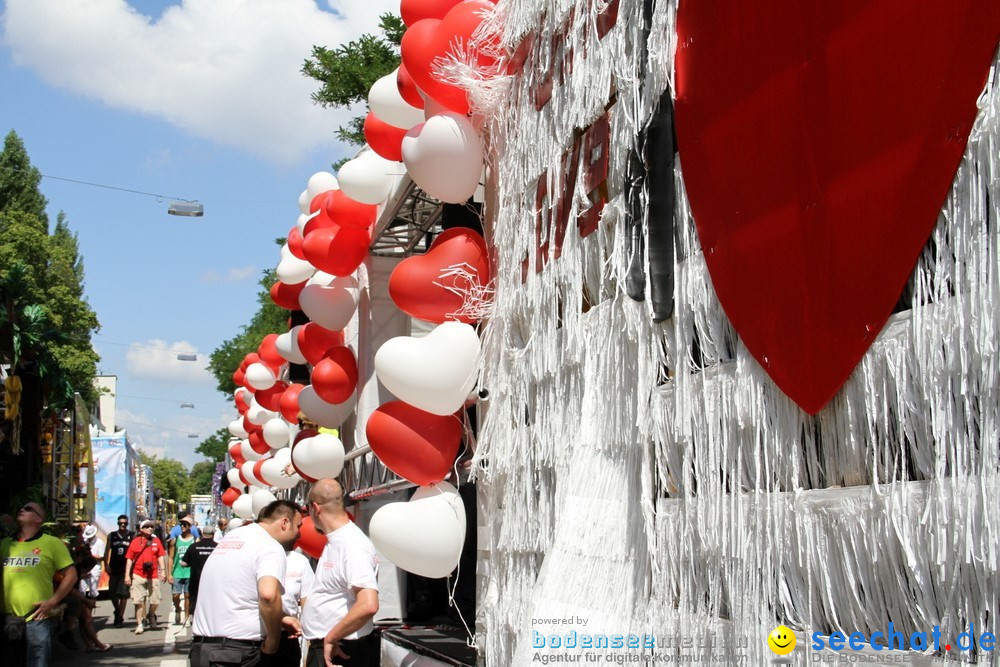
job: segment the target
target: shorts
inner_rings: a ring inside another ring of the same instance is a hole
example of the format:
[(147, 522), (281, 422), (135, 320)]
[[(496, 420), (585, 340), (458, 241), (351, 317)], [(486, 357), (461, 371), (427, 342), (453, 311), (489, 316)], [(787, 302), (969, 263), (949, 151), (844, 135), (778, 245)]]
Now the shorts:
[(130, 596), (129, 586), (126, 586), (124, 582), (124, 574), (110, 574), (108, 582), (108, 593), (111, 598), (126, 598)]
[(187, 594), (189, 591), (189, 586), (190, 578), (175, 578), (172, 584), (171, 589), (172, 594), (176, 595), (181, 594)]
[(130, 592), (132, 601), (137, 604), (141, 604), (146, 601), (151, 605), (157, 605), (160, 601), (160, 588), (158, 579), (147, 579), (137, 576), (133, 576)]

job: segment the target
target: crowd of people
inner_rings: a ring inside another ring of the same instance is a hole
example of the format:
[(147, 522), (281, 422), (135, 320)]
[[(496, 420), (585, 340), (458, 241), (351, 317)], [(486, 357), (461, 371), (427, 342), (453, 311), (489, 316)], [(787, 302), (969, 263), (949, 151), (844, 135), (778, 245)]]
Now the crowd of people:
[[(129, 599), (134, 605), (136, 635), (161, 627), (156, 615), (161, 601), (161, 587), (169, 585), (175, 625), (191, 626), (192, 638), (189, 660), (192, 667), (214, 667), (218, 665), (303, 665), (307, 667), (374, 667), (379, 664), (379, 645), (372, 621), (379, 607), (377, 578), (378, 560), (373, 545), (345, 511), (343, 487), (334, 479), (322, 479), (311, 487), (305, 509), (287, 500), (276, 500), (261, 510), (256, 522), (220, 519), (216, 525), (198, 526), (184, 512), (165, 537), (153, 520), (142, 520), (134, 534), (125, 515), (118, 516), (117, 529), (99, 544), (95, 527), (83, 527), (69, 544), (42, 531), (46, 510), (37, 503), (26, 503), (16, 514), (16, 533), (0, 541), (3, 571), (4, 640), (12, 650), (3, 652), (15, 665), (48, 666), (53, 637), (77, 649), (77, 635), (86, 651), (109, 651), (113, 646), (100, 640), (92, 619), (101, 567), (107, 574), (115, 628), (124, 626)], [(316, 563), (294, 549), (306, 514), (311, 517), (315, 528), (327, 537), (326, 547)]]

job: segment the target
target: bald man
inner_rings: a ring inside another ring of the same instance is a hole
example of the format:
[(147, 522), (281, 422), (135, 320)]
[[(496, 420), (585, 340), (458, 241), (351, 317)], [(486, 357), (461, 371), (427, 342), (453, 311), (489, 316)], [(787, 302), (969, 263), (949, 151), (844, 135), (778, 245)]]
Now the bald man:
[(373, 618), (379, 607), (377, 580), (378, 559), (373, 544), (350, 519), (344, 508), (344, 491), (335, 479), (322, 479), (313, 486), (309, 494), (309, 512), (317, 528), (326, 535), (327, 543), (317, 565), (313, 588), (308, 597), (301, 618), (302, 631), (309, 644), (306, 667), (368, 667), (379, 664), (378, 637), (373, 631)]

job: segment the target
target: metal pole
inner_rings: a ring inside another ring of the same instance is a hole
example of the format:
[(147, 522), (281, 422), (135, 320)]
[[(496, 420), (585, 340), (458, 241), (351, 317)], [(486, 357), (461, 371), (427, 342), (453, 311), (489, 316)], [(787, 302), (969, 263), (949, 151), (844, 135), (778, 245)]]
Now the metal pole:
[(346, 454), (345, 453), (344, 459), (345, 463), (354, 459), (360, 456), (371, 452), (371, 447), (367, 445), (352, 450)]

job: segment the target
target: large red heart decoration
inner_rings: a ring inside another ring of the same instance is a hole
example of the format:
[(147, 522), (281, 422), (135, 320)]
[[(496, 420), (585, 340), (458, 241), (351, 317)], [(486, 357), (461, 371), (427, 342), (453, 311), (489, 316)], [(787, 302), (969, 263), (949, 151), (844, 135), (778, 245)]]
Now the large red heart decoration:
[(303, 239), (302, 232), (296, 224), (289, 231), (287, 237), (287, 243), (289, 251), (293, 256), (299, 259), (305, 260), (305, 257), (301, 247)]
[(364, 121), (363, 130), (366, 141), (375, 153), (387, 160), (398, 162), (402, 161), (401, 143), (407, 132), (407, 128), (399, 128), (389, 124), (380, 119), (370, 111)]
[(305, 385), (297, 383), (292, 383), (284, 390), (279, 400), (279, 405), (278, 409), (286, 420), (293, 424), (297, 422), (299, 411), (298, 397)]
[(298, 299), (299, 295), (306, 284), (306, 281), (293, 285), (289, 285), (281, 281), (277, 281), (270, 289), (270, 295), (273, 302), (281, 308), (289, 310), (297, 310), (299, 307)]
[(297, 343), (300, 351), (310, 365), (314, 366), (320, 362), (328, 350), (335, 346), (344, 345), (345, 339), (343, 331), (331, 331), (313, 322), (309, 322), (300, 328), (297, 333)]
[(368, 255), (368, 249), (371, 239), (368, 231), (360, 228), (336, 225), (310, 231), (304, 237), (303, 249), (309, 262), (318, 269), (335, 276), (348, 276), (356, 270)]
[(423, 99), (420, 94), (417, 86), (402, 63), (397, 70), (397, 88), (402, 98), (410, 105), (418, 109), (424, 109), (425, 104)]
[(270, 368), (275, 369), (279, 368), (286, 362), (277, 350), (275, 343), (278, 337), (277, 333), (272, 333), (265, 336), (262, 340), (258, 348), (258, 354), (264, 364)]
[(341, 190), (337, 190), (328, 198), (325, 207), (326, 214), (336, 225), (367, 229), (375, 222), (378, 206), (359, 202), (351, 198)]
[[(411, 316), (430, 322), (458, 321), (473, 324), (475, 319), (466, 315), (456, 315), (464, 303), (463, 293), (473, 287), (487, 285), (491, 278), (489, 258), (485, 242), (482, 236), (472, 229), (455, 227), (444, 231), (434, 240), (426, 254), (410, 257), (400, 262), (390, 275), (389, 292), (392, 299), (399, 308)], [(473, 285), (463, 273), (472, 276)]]
[(300, 528), (298, 540), (294, 543), (294, 548), (300, 548), (312, 558), (317, 559), (321, 557), (327, 543), (327, 538), (325, 534), (321, 532), (315, 524), (310, 516), (306, 516), (302, 521)]
[(716, 294), (744, 343), (781, 390), (806, 411), (814, 415), (834, 396), (884, 326), (933, 228), (961, 158), (1000, 33), (1000, 2), (993, 0), (861, 1), (778, 0), (750, 5), (735, 1), (682, 2), (678, 13), (677, 88), (676, 115), (678, 146), (690, 203)]
[(442, 105), (460, 114), (466, 114), (470, 111), (467, 96), (463, 89), (441, 81), (435, 74), (435, 69), (448, 60), (459, 59), (464, 62), (469, 56), (474, 62), (469, 63), (483, 73), (495, 65), (495, 60), (477, 49), (471, 49), (470, 44), (472, 36), (479, 27), (486, 15), (493, 11), (495, 5), (487, 0), (468, 0), (452, 7), (442, 19), (427, 18), (415, 22), (405, 32), (401, 42), (401, 53), (402, 63), (413, 80), (422, 91)]
[(281, 397), (288, 387), (285, 382), (279, 381), (267, 390), (258, 390), (255, 395), (255, 399), (261, 407), (274, 412), (279, 411)]
[(401, 401), (392, 401), (381, 406), (372, 413), (366, 425), (366, 435), (372, 450), (383, 464), (398, 475), (410, 481), (423, 486), (441, 481), (448, 473), (455, 461), (461, 440), (462, 430), (461, 422), (456, 415), (440, 416), (425, 412)]
[(312, 386), (321, 399), (332, 404), (341, 404), (350, 398), (353, 394), (357, 385), (358, 377), (358, 369), (356, 357), (351, 349), (345, 346), (337, 346), (328, 350), (322, 360), (313, 367), (310, 378)]

